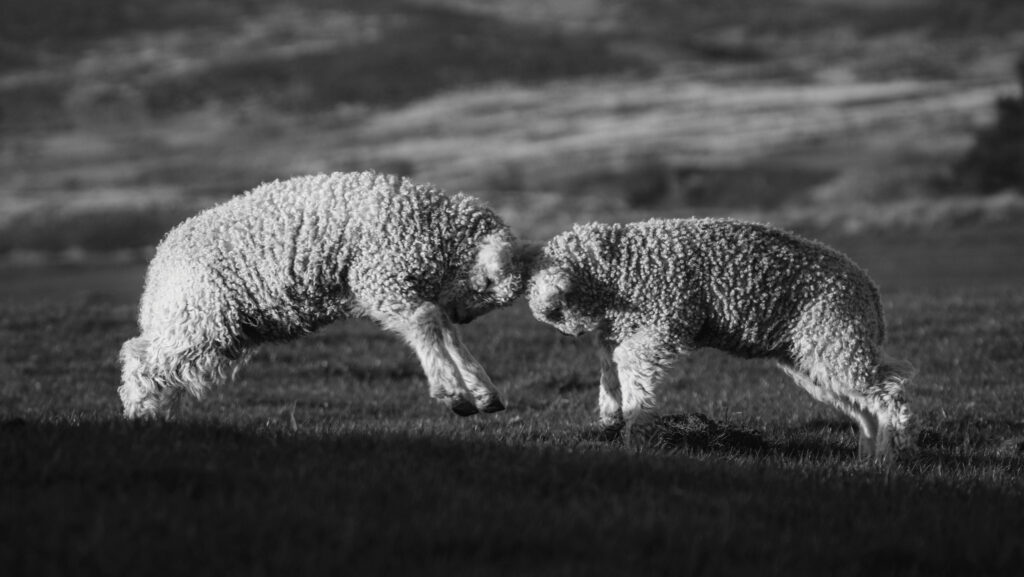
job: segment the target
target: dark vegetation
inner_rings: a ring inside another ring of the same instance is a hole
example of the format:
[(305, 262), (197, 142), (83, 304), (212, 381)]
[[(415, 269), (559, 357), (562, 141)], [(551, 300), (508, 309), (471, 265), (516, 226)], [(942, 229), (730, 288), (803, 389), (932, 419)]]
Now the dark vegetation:
[[(635, 28), (684, 53), (719, 61), (763, 61), (811, 46), (827, 50), (843, 50), (839, 35), (845, 30), (853, 32), (864, 42), (897, 32), (919, 32), (936, 39), (961, 37), (973, 34), (1004, 35), (1017, 32), (1024, 21), (1024, 6), (1013, 0), (935, 0), (861, 4), (854, 2), (809, 2), (805, 0), (785, 0), (769, 4), (752, 0), (727, 0), (716, 2), (678, 2), (671, 0), (646, 0), (632, 4), (628, 13)], [(832, 41), (820, 41), (821, 36), (832, 36)]]
[(506, 412), (460, 420), (429, 400), (418, 363), (405, 346), (366, 321), (344, 321), (299, 341), (262, 348), (235, 384), (214, 391), (169, 423), (128, 424), (119, 419), (117, 349), (132, 334), (142, 269), (58, 269), (13, 277), (0, 287), (0, 526), (0, 563), (10, 575), (109, 574), (503, 574), (1014, 575), (1024, 560), (1018, 537), (1024, 529), (1024, 388), (1024, 298), (1020, 296), (1019, 226), (998, 230), (966, 230), (954, 236), (891, 234), (845, 240), (839, 245), (872, 273), (881, 286), (890, 326), (888, 352), (911, 361), (920, 369), (911, 390), (920, 427), (918, 455), (888, 470), (857, 462), (852, 424), (811, 399), (771, 365), (701, 350), (676, 366), (660, 396), (669, 418), (664, 447), (635, 452), (601, 437), (594, 423), (597, 372), (590, 347), (533, 321), (521, 303), (464, 327), (468, 342), (509, 401)]
[(999, 192), (1009, 188), (1024, 192), (1024, 57), (1018, 61), (1017, 72), (1020, 91), (1017, 95), (1000, 98), (996, 103), (996, 117), (993, 124), (978, 131), (973, 145), (968, 151), (957, 167), (957, 177), (960, 182), (983, 192)]
[(727, 168), (675, 166), (656, 160), (647, 160), (634, 163), (619, 171), (599, 171), (572, 179), (563, 186), (568, 194), (578, 196), (605, 195), (621, 196), (628, 208), (650, 209), (680, 207), (732, 209), (776, 209), (804, 198), (811, 189), (835, 177), (833, 171), (767, 164)]

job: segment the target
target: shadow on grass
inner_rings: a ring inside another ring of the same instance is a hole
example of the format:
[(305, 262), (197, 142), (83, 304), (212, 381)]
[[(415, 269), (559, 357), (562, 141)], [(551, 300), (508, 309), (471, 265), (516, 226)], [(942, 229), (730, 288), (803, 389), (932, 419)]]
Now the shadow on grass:
[[(853, 423), (843, 420), (816, 419), (766, 435), (761, 431), (711, 419), (700, 413), (661, 416), (651, 442), (652, 448), (660, 451), (745, 456), (800, 462), (834, 463), (857, 460), (856, 440), (858, 433)], [(916, 432), (912, 450), (901, 460), (905, 465), (918, 468), (953, 467), (959, 469), (978, 467), (1017, 471), (1024, 470), (1024, 423), (1005, 419), (980, 419), (970, 418), (943, 423), (940, 428), (925, 428)], [(587, 435), (588, 440), (611, 442), (620, 440), (620, 434), (596, 428)]]
[(946, 420), (933, 426), (922, 428), (917, 435), (918, 447), (945, 451), (986, 450), (994, 450), (1000, 454), (1024, 456), (1024, 421), (1020, 420), (964, 417)]
[(700, 450), (722, 450), (746, 453), (759, 453), (771, 447), (758, 430), (740, 428), (713, 420), (699, 412), (685, 415), (671, 415), (663, 417), (658, 421), (655, 443), (659, 448), (686, 448)]
[[(357, 427), (293, 432), (257, 422), (227, 424), (209, 421), (134, 423), (93, 417), (9, 418), (0, 421), (0, 542), (0, 565), (20, 574), (59, 575), (74, 566), (82, 573), (124, 574), (326, 573), (519, 574), (749, 573), (786, 575), (863, 572), (884, 564), (888, 570), (935, 575), (998, 571), (1024, 563), (1024, 552), (1011, 544), (1016, 534), (1000, 528), (1017, 521), (1024, 495), (975, 481), (922, 482), (905, 471), (892, 475), (873, 470), (789, 469), (729, 460), (699, 460), (677, 455), (582, 450), (503, 437), (504, 430), (454, 425), (450, 432), (378, 431)], [(784, 452), (804, 450), (786, 444), (760, 450)]]
[[(849, 431), (854, 435), (852, 425), (836, 422), (814, 421), (782, 432), (772, 438), (759, 431), (712, 419), (701, 413), (664, 415), (659, 419), (650, 441), (651, 448), (659, 451), (763, 457), (780, 457), (791, 460), (829, 462), (854, 459), (857, 453), (846, 444), (829, 438)], [(596, 428), (585, 436), (589, 440), (610, 442), (621, 441), (620, 433)]]

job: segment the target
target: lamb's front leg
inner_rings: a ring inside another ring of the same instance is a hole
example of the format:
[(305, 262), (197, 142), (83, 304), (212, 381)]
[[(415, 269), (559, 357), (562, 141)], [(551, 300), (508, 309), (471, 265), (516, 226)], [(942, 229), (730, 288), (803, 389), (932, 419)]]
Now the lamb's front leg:
[(656, 389), (669, 362), (669, 357), (665, 348), (652, 338), (640, 336), (626, 340), (615, 349), (612, 358), (617, 367), (622, 400), (622, 412), (625, 423), (624, 437), (627, 443), (634, 446), (640, 446), (649, 442), (657, 430)]
[(503, 411), (505, 407), (491, 380), (485, 370), (466, 347), (460, 337), (456, 327), (445, 317), (443, 331), (444, 342), (448, 352), (459, 370), (465, 384), (475, 399), (475, 406), (481, 411), (488, 413)]
[(431, 397), (439, 400), (446, 404), (452, 411), (461, 416), (468, 416), (478, 412), (474, 399), (462, 377), (459, 365), (448, 352), (445, 341), (450, 337), (447, 327), (452, 326), (441, 309), (435, 304), (427, 302), (419, 305), (407, 315), (391, 316), (383, 320), (388, 327), (402, 334), (415, 351), (427, 376)]
[(600, 383), (598, 404), (599, 410), (599, 421), (605, 435), (609, 440), (618, 437), (625, 423), (622, 410), (620, 385), (616, 367), (613, 358), (613, 350), (614, 344), (598, 334), (595, 338), (595, 344), (600, 363)]

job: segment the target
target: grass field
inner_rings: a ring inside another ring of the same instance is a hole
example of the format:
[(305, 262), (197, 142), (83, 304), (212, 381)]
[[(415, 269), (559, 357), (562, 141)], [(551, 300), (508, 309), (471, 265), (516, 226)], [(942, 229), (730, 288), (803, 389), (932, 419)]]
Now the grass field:
[[(723, 0), (712, 2), (589, 0), (298, 0), (180, 0), (7, 0), (0, 10), (0, 575), (716, 575), (1020, 575), (1024, 562), (1024, 237), (1024, 198), (1017, 189), (987, 196), (949, 184), (949, 170), (992, 116), (996, 97), (1020, 93), (1012, 72), (1024, 46), (1024, 8), (1018, 0)], [(406, 346), (367, 321), (340, 322), (303, 340), (262, 348), (238, 379), (166, 423), (126, 423), (119, 417), (117, 349), (132, 335), (146, 256), (168, 228), (194, 212), (270, 179), (368, 167), (484, 197), (520, 235), (542, 239), (574, 222), (699, 214), (744, 216), (822, 233), (866, 267), (881, 286), (890, 327), (888, 351), (920, 368), (910, 391), (919, 427), (919, 453), (887, 470), (857, 461), (853, 425), (811, 399), (771, 365), (703, 351), (679, 362), (660, 397), (665, 414), (708, 417), (720, 436), (682, 435), (668, 446), (635, 451), (600, 436), (596, 421), (596, 360), (588, 347), (533, 321), (522, 303), (466, 326), (467, 340), (508, 401), (504, 413), (458, 418), (429, 400), (421, 367)], [(20, 266), (60, 261), (78, 266)]]
[(1013, 248), (1024, 239), (1024, 232), (1014, 227), (837, 238), (880, 282), (890, 325), (889, 352), (920, 367), (911, 392), (920, 427), (918, 456), (887, 470), (856, 461), (854, 430), (841, 416), (814, 402), (770, 365), (703, 351), (679, 363), (661, 397), (667, 414), (703, 413), (729, 430), (757, 434), (762, 444), (681, 442), (674, 447), (637, 452), (601, 439), (595, 426), (596, 364), (587, 346), (534, 322), (521, 303), (465, 327), (466, 338), (509, 402), (505, 413), (459, 419), (428, 399), (422, 373), (413, 355), (397, 339), (362, 321), (344, 321), (300, 341), (262, 348), (234, 385), (223, 387), (170, 422), (133, 424), (119, 419), (117, 349), (132, 333), (142, 268), (32, 270), (7, 275), (0, 292), (0, 560), (7, 575), (110, 574), (255, 574), (762, 575), (1016, 575), (1024, 562), (1024, 381), (1024, 268)]

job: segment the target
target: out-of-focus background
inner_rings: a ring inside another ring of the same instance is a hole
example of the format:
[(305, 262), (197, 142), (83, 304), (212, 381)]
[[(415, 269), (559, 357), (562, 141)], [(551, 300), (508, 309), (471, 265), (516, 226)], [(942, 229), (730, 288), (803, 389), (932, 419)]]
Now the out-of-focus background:
[(5, 0), (0, 8), (0, 263), (18, 265), (55, 262), (144, 261), (166, 230), (190, 214), (265, 181), (308, 173), (374, 168), (482, 196), (522, 235), (542, 239), (577, 221), (713, 214), (759, 219), (825, 236), (893, 230), (1012, 225), (1024, 214), (1021, 88), (1015, 67), (1024, 52), (1024, 4), (1011, 0), (724, 0), (720, 1), (526, 0), (295, 0), (177, 0)]

